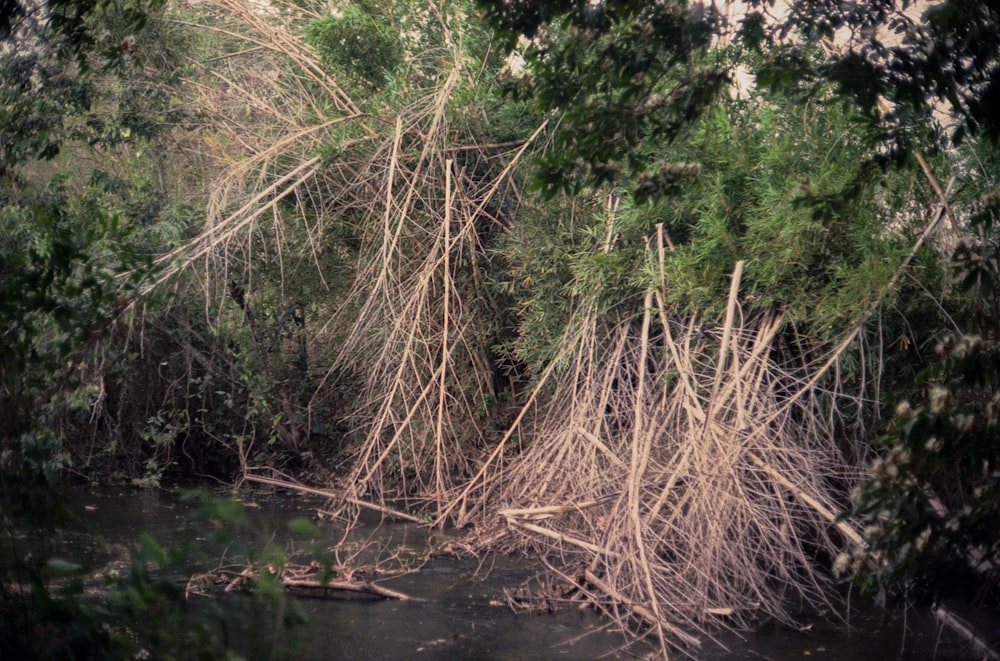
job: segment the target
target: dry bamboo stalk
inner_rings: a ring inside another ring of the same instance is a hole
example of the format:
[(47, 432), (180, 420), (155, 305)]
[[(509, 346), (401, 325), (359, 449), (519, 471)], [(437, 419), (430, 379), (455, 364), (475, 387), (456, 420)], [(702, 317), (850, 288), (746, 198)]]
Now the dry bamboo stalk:
[(620, 196), (613, 191), (608, 193), (608, 199), (606, 207), (606, 224), (607, 228), (606, 235), (602, 251), (606, 254), (610, 252), (614, 237), (614, 221), (620, 201)]
[(666, 286), (665, 267), (664, 239), (665, 233), (662, 221), (656, 224), (657, 236), (657, 252), (660, 290), (665, 290)]
[(549, 486), (554, 482), (557, 489), (561, 486), (562, 478), (564, 471), (560, 469), (565, 465), (567, 458), (571, 453), (572, 449), (569, 444), (558, 444), (556, 451), (554, 456), (543, 464), (547, 467), (546, 473), (541, 478), (536, 488), (536, 494), (539, 496), (547, 496), (549, 492)]
[[(458, 81), (460, 64), (457, 60), (453, 65), (448, 76), (435, 95), (432, 118), (429, 126), (424, 136), (424, 141), (414, 174), (414, 180), (417, 180), (425, 162), (432, 161), (429, 157), (434, 145), (434, 139), (439, 133), (447, 104), (455, 85)], [(410, 186), (400, 210), (402, 215), (408, 214), (411, 208), (416, 191), (416, 186)]]
[[(374, 439), (378, 438), (382, 429), (382, 424), (377, 425), (369, 432), (366, 451), (358, 461), (356, 470), (359, 477), (351, 482), (364, 484), (371, 480), (375, 472), (388, 457), (399, 442), (405, 431), (409, 428), (409, 424), (417, 414), (419, 407), (426, 399), (430, 391), (434, 386), (437, 379), (437, 374), (445, 370), (446, 365), (442, 363), (424, 386), (416, 400), (409, 406), (405, 419), (397, 426), (393, 436), (375, 462), (370, 466), (366, 466), (367, 459), (375, 447)], [(391, 411), (389, 407), (383, 407), (383, 421)], [(366, 468), (366, 473), (360, 477), (360, 471)], [(394, 383), (395, 388), (401, 381), (397, 379)]]
[[(428, 209), (434, 207), (426, 190), (437, 183), (432, 172), (424, 174), (435, 153), (443, 153), (444, 113), (460, 67), (457, 61), (446, 81), (436, 90), (429, 127), (419, 132), (423, 145), (416, 169), (405, 176), (406, 186), (399, 194), (389, 185), (384, 190), (383, 228), (391, 216), (400, 220), (382, 236), (382, 258), (373, 261), (381, 271), (374, 279), (363, 268), (354, 291), (365, 302), (342, 349), (327, 374), (348, 363), (369, 342), (372, 328), (384, 327), (387, 315), (391, 325), (389, 333), (375, 332), (381, 346), (374, 361), (362, 357), (366, 367), (374, 363), (368, 385), (371, 400), (381, 402), (357, 465), (367, 467), (367, 474), (357, 473), (365, 481), (375, 478), (385, 460), (415, 420), (426, 420), (433, 435), (433, 449), (422, 442), (412, 445), (415, 460), (421, 465), (421, 453), (434, 452), (429, 481), (440, 498), (449, 490), (447, 464), (449, 455), (443, 444), (451, 414), (445, 404), (451, 401), (471, 413), (471, 403), (461, 398), (454, 398), (447, 384), (452, 370), (433, 369), (430, 345), (439, 346), (447, 367), (454, 347), (470, 345), (460, 321), (461, 303), (450, 280), (454, 248), (467, 242), (474, 248), (474, 217), (452, 233), (451, 219), (456, 207), (471, 203), (456, 193), (461, 189), (446, 181), (445, 227), (434, 250), (414, 260), (404, 254), (410, 239), (404, 235), (408, 213), (419, 198)], [(474, 201), (477, 206), (472, 216), (478, 216), (541, 129), (544, 123), (501, 172)], [(429, 311), (437, 308), (437, 275), (444, 271), (445, 318), (427, 319)], [(380, 441), (387, 426), (392, 429), (393, 438), (386, 447)], [(393, 411), (405, 406), (407, 419), (395, 421)], [(402, 125), (398, 120), (393, 152), (397, 154)], [(430, 325), (442, 330), (442, 336), (432, 337), (427, 330)], [(404, 343), (402, 359), (393, 360), (400, 341)], [(429, 389), (420, 387), (433, 383), (438, 399), (435, 403)], [(444, 178), (454, 177), (453, 166), (445, 166)], [(405, 269), (413, 268), (415, 276), (407, 283)], [(395, 362), (394, 376), (382, 371)], [(417, 384), (416, 393), (404, 387), (408, 382)], [(373, 465), (368, 462), (373, 453), (380, 455)], [(402, 171), (393, 166), (393, 176)]]
[(588, 441), (596, 448), (610, 461), (618, 467), (625, 468), (625, 462), (616, 455), (596, 436), (590, 432), (581, 428), (577, 428), (574, 432)]
[(526, 518), (537, 517), (541, 515), (557, 514), (581, 511), (605, 504), (618, 495), (616, 493), (596, 499), (563, 505), (556, 505), (542, 506), (527, 508), (507, 508), (497, 511), (501, 515), (510, 518)]
[[(207, 229), (190, 242), (156, 258), (153, 263), (161, 266), (184, 256), (184, 263), (180, 266), (169, 266), (143, 292), (147, 293), (153, 288), (171, 277), (187, 265), (206, 254), (222, 242), (231, 238), (240, 230), (290, 194), (300, 185), (315, 174), (321, 161), (320, 157), (315, 157), (301, 164), (280, 178), (221, 222)], [(246, 215), (251, 209), (273, 194), (267, 203)], [(282, 191), (276, 193), (281, 187), (289, 182), (293, 182)]]
[(254, 154), (248, 158), (233, 165), (232, 169), (236, 175), (251, 171), (256, 166), (260, 165), (266, 160), (273, 157), (276, 152), (286, 151), (290, 147), (304, 138), (325, 129), (353, 120), (359, 119), (366, 116), (360, 113), (335, 118), (318, 124), (298, 129), (272, 143), (269, 143), (266, 151)]
[(536, 140), (538, 137), (547, 126), (549, 120), (545, 120), (538, 126), (532, 134), (521, 146), (502, 171), (497, 176), (490, 185), (477, 207), (469, 216), (469, 223), (471, 224), (480, 216), (487, 205), (501, 185), (507, 178), (514, 167), (518, 163), (525, 152)]
[(619, 558), (620, 554), (612, 550), (541, 526), (517, 519), (516, 517), (508, 517), (507, 520), (509, 524), (529, 531), (561, 543), (566, 543), (592, 552), (606, 557)]
[(423, 519), (409, 514), (380, 504), (367, 501), (350, 496), (345, 496), (344, 501), (350, 504), (366, 509), (378, 512), (382, 514), (416, 523), (422, 524), (426, 523)]
[(412, 597), (402, 592), (385, 587), (370, 581), (350, 581), (332, 580), (324, 582), (311, 579), (298, 579), (282, 578), (281, 581), (284, 586), (290, 588), (305, 588), (339, 590), (371, 594), (390, 599), (404, 601), (424, 601)]
[[(395, 329), (406, 329), (406, 344), (403, 349), (403, 356), (398, 361), (395, 373), (390, 382), (389, 393), (383, 398), (389, 403), (394, 401), (404, 382), (404, 373), (409, 363), (414, 357), (411, 349), (418, 341), (419, 324), (412, 323), (412, 318), (420, 318), (420, 311), (425, 300), (425, 294), (430, 286), (431, 276), (439, 262), (435, 262), (424, 269), (421, 275), (421, 282), (416, 292), (409, 300), (417, 305), (417, 311), (411, 316), (398, 315), (395, 321)], [(420, 406), (439, 377), (439, 373), (443, 373), (447, 366), (447, 362), (440, 364), (423, 387), (419, 396), (408, 408), (406, 420), (395, 429), (394, 436), (374, 465), (368, 467), (368, 473), (359, 480), (363, 483), (371, 479), (374, 472), (388, 456), (405, 431), (409, 428), (409, 423), (417, 413)], [(368, 434), (369, 440), (366, 444), (366, 449), (358, 465), (358, 472), (364, 466), (374, 447), (373, 440), (379, 438), (391, 412), (390, 405), (383, 405), (377, 421)], [(430, 258), (436, 260), (441, 241), (436, 241)], [(357, 332), (364, 321), (359, 319), (353, 332)]]
[(383, 223), (384, 231), (382, 245), (382, 258), (380, 262), (382, 266), (379, 273), (379, 284), (384, 283), (387, 267), (391, 260), (392, 233), (390, 229), (392, 212), (394, 208), (393, 199), (394, 186), (399, 162), (399, 153), (402, 137), (402, 115), (397, 115), (395, 125), (385, 188)]
[[(449, 363), (443, 362), (437, 366), (420, 393), (407, 410), (406, 417), (396, 428), (392, 438), (382, 451), (375, 463), (368, 467), (365, 475), (361, 477), (361, 472), (375, 447), (374, 440), (378, 438), (381, 433), (387, 417), (391, 412), (391, 407), (383, 406), (379, 422), (369, 431), (366, 450), (357, 462), (353, 483), (358, 484), (364, 484), (371, 480), (375, 472), (389, 456), (400, 440), (405, 432), (410, 428), (410, 424), (419, 411), (420, 406), (426, 399), (431, 390), (438, 381), (439, 376), (447, 369)], [(401, 386), (404, 361), (401, 360), (397, 375), (393, 381), (393, 389), (386, 401), (391, 402), (397, 388)]]
[(653, 291), (649, 290), (644, 301), (644, 311), (640, 341), (640, 354), (638, 360), (639, 375), (634, 398), (633, 421), (632, 456), (628, 484), (629, 497), (628, 501), (640, 571), (645, 579), (646, 595), (653, 613), (660, 640), (664, 640), (663, 630), (664, 626), (656, 590), (654, 586), (650, 561), (645, 542), (643, 521), (640, 512), (642, 483), (649, 460), (651, 439), (645, 428), (644, 411), (646, 370)]
[(913, 153), (925, 176), (937, 196), (939, 201), (942, 205), (942, 209), (949, 219), (953, 229), (956, 233), (960, 233), (960, 226), (953, 212), (947, 196), (950, 191), (955, 178), (952, 177), (947, 187), (947, 192), (942, 190), (939, 183), (931, 171), (920, 150), (915, 150)]
[(765, 352), (771, 347), (775, 337), (784, 324), (783, 316), (778, 314), (763, 323), (755, 339), (754, 348), (747, 360), (739, 378), (749, 378), (749, 374), (745, 373), (756, 365), (759, 367), (751, 391), (759, 392), (761, 383), (766, 372), (766, 366), (762, 358)]
[(933, 610), (935, 617), (958, 633), (962, 638), (970, 643), (982, 659), (992, 661), (1000, 661), (1000, 654), (995, 650), (967, 624), (945, 607), (941, 606), (937, 606)]
[(743, 271), (744, 263), (741, 259), (735, 265), (731, 278), (731, 282), (723, 328), (723, 335), (720, 343), (715, 376), (709, 401), (714, 401), (720, 385), (725, 368), (730, 347), (729, 346), (738, 298), (738, 293)]
[(661, 490), (659, 496), (650, 509), (646, 517), (650, 524), (657, 518), (662, 508), (666, 503), (669, 496), (676, 486), (677, 482), (683, 477), (684, 471), (688, 469), (691, 455), (694, 450), (694, 444), (688, 443), (684, 449), (681, 455), (675, 464), (668, 480)]
[(334, 500), (343, 498), (348, 503), (393, 517), (417, 523), (424, 523), (420, 518), (379, 504), (369, 502), (353, 497), (346, 497), (342, 494), (329, 490), (310, 487), (293, 482), (249, 474), (244, 474), (241, 479), (311, 494), (324, 496)]
[[(303, 578), (280, 573), (275, 576), (285, 588), (336, 590), (371, 594), (385, 598), (404, 601), (425, 601), (410, 596), (402, 592), (385, 587), (373, 581), (335, 580), (321, 581), (311, 578)], [(225, 591), (231, 591), (244, 581), (255, 578), (256, 574), (250, 566), (238, 572), (228, 569), (218, 569), (212, 572), (191, 577), (187, 582), (186, 593), (190, 593), (192, 589), (192, 583), (196, 580), (201, 580), (213, 576), (229, 576)]]
[(463, 503), (472, 490), (486, 475), (491, 466), (497, 461), (510, 439), (519, 428), (521, 422), (528, 412), (556, 367), (557, 361), (552, 361), (541, 375), (518, 414), (475, 475), (471, 478), (453, 500), (446, 505), (433, 524), (440, 525), (444, 523), (446, 517), (457, 507)]
[[(285, 56), (300, 67), (302, 71), (326, 92), (340, 109), (352, 114), (359, 111), (346, 93), (330, 79), (311, 51), (302, 41), (282, 28), (267, 21), (246, 7), (245, 3), (233, 2), (225, 0), (214, 0), (219, 6), (236, 16), (251, 28), (263, 35), (263, 39), (258, 41), (250, 40)], [(233, 35), (245, 39), (245, 35)]]
[(633, 603), (622, 595), (609, 584), (596, 576), (591, 570), (587, 569), (584, 574), (587, 581), (592, 584), (617, 602), (625, 605), (648, 624), (655, 627), (665, 629), (677, 638), (692, 647), (700, 649), (701, 641), (697, 638), (661, 618), (644, 606)]
[[(602, 411), (606, 410), (612, 393), (612, 385), (614, 381), (615, 371), (614, 367), (618, 364), (628, 338), (628, 329), (624, 325), (620, 330), (616, 343), (605, 371), (604, 377), (600, 389), (600, 399), (597, 410)], [(592, 434), (593, 438), (599, 438), (602, 432), (602, 416), (596, 416)], [(597, 324), (594, 315), (590, 315), (591, 325)], [(619, 465), (624, 466), (624, 462), (619, 460)], [(579, 401), (575, 396), (572, 401)]]
[(858, 546), (863, 546), (863, 540), (859, 533), (844, 521), (837, 521), (837, 515), (830, 510), (817, 500), (805, 492), (752, 452), (747, 452), (746, 456), (763, 471), (767, 473), (793, 494), (797, 498), (835, 525), (846, 537)]
[(450, 360), (450, 352), (448, 346), (448, 339), (450, 316), (450, 264), (451, 242), (450, 224), (452, 219), (451, 174), (453, 163), (452, 159), (447, 159), (445, 165), (445, 203), (443, 224), (444, 242), (442, 272), (443, 304), (442, 321), (441, 363), (435, 436), (434, 471), (437, 493), (446, 493), (443, 471), (446, 463), (442, 438), (445, 403), (447, 398), (446, 379), (447, 366)]
[(687, 370), (682, 370), (681, 366), (686, 365), (689, 361), (682, 361), (680, 349), (674, 340), (666, 314), (664, 301), (660, 292), (656, 290), (655, 294), (665, 343), (670, 353), (673, 363), (677, 367), (678, 378), (684, 387), (683, 398), (686, 404), (698, 408), (692, 408), (691, 412), (696, 419), (702, 422), (706, 419), (697, 391)]

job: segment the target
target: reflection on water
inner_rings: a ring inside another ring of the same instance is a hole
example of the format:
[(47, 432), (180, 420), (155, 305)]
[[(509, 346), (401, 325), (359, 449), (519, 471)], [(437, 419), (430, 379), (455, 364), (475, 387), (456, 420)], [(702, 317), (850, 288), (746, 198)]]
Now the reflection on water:
[[(623, 639), (591, 610), (567, 609), (553, 613), (516, 615), (504, 606), (503, 589), (519, 586), (536, 572), (531, 559), (498, 557), (483, 560), (434, 557), (415, 572), (387, 578), (381, 584), (419, 599), (401, 602), (350, 593), (338, 593), (332, 598), (299, 598), (298, 603), (309, 616), (309, 624), (296, 630), (295, 659), (563, 659), (642, 658), (651, 648), (636, 646), (622, 651)], [(705, 641), (696, 659), (821, 659), (826, 660), (973, 659), (978, 657), (947, 631), (942, 631), (927, 612), (887, 613), (865, 608), (852, 613), (848, 625), (819, 618), (803, 618), (803, 630), (764, 624), (758, 631), (742, 636), (732, 633), (720, 634), (717, 641)], [(95, 566), (106, 568), (123, 561), (140, 532), (148, 532), (167, 545), (203, 533), (188, 515), (192, 507), (170, 492), (79, 488), (70, 495), (85, 525), (100, 533), (100, 539), (82, 530), (68, 532), (62, 543), (66, 557), (90, 560)], [(371, 523), (358, 526), (345, 541), (342, 528), (323, 522), (324, 547), (339, 544), (343, 551), (359, 553), (351, 564), (375, 563), (374, 554), (410, 559), (426, 557), (432, 534), (439, 538), (444, 534), (412, 524), (391, 523), (378, 527)], [(242, 493), (259, 542), (273, 542), (290, 549), (303, 543), (289, 536), (287, 525), (293, 518), (310, 515), (324, 503), (316, 497)], [(982, 630), (995, 632), (997, 623), (981, 612), (974, 623)]]

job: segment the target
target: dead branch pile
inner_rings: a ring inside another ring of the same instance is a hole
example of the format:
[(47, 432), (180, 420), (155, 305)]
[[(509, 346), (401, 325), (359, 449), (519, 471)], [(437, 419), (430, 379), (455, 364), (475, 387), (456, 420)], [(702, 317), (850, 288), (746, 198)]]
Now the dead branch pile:
[(835, 513), (844, 509), (829, 476), (846, 476), (852, 471), (834, 447), (802, 421), (803, 401), (811, 396), (795, 389), (801, 380), (769, 360), (770, 347), (783, 322), (777, 316), (741, 322), (736, 297), (740, 269), (736, 270), (726, 322), (721, 329), (703, 331), (695, 318), (683, 323), (667, 316), (659, 290), (648, 293), (642, 314), (603, 329), (592, 316), (584, 320), (571, 340), (567, 373), (552, 376), (549, 396), (536, 403), (531, 429), (520, 419), (504, 440), (530, 433), (533, 442), (512, 460), (502, 461), (502, 449), (450, 506), (481, 522), (497, 512), (511, 531), (507, 543), (541, 550), (595, 604), (627, 630), (654, 633), (663, 645), (698, 645), (695, 633), (707, 634), (717, 625), (742, 627), (763, 614), (788, 622), (790, 603), (824, 605), (829, 595), (827, 574), (817, 569), (817, 556), (835, 554), (845, 540), (855, 543), (857, 534), (843, 523), (833, 534)]
[[(444, 494), (455, 488), (454, 476), (470, 473), (469, 449), (484, 445), (478, 422), (487, 406), (494, 376), (475, 317), (483, 313), (483, 305), (469, 305), (469, 299), (483, 292), (469, 292), (467, 283), (476, 281), (482, 250), (479, 234), (492, 221), (483, 210), (502, 185), (524, 146), (504, 169), (488, 182), (473, 182), (464, 177), (442, 147), (439, 120), (451, 90), (447, 84), (440, 91), (429, 126), (418, 133), (429, 137), (422, 151), (439, 154), (428, 167), (407, 168), (400, 162), (398, 150), (403, 124), (398, 120), (388, 167), (378, 174), (382, 183), (380, 217), (375, 223), (357, 277), (352, 300), (364, 301), (332, 369), (350, 369), (365, 375), (355, 421), (367, 431), (349, 482), (362, 494), (367, 490), (382, 494)], [(386, 475), (402, 476), (410, 483), (387, 484)]]
[[(269, 403), (273, 429), (263, 430), (294, 451), (303, 451), (316, 422), (328, 428), (338, 389), (347, 380), (355, 407), (334, 422), (349, 424), (361, 440), (349, 449), (352, 457), (347, 504), (366, 494), (377, 500), (450, 492), (456, 475), (471, 472), (469, 449), (484, 446), (480, 425), (491, 400), (494, 371), (482, 320), (494, 315), (482, 285), (483, 235), (498, 231), (497, 207), (514, 205), (509, 175), (543, 127), (525, 142), (479, 145), (464, 126), (487, 121), (477, 116), (452, 125), (449, 109), (462, 85), (471, 86), (482, 64), (467, 61), (441, 18), (442, 44), (432, 53), (419, 54), (443, 62), (443, 76), (410, 81), (427, 85), (405, 108), (360, 108), (300, 37), (306, 22), (319, 16), (292, 3), (271, 2), (266, 10), (243, 0), (212, 0), (191, 5), (198, 22), (175, 18), (171, 21), (203, 31), (228, 51), (190, 64), (196, 75), (186, 82), (196, 94), (196, 105), (215, 121), (201, 136), (206, 183), (211, 193), (204, 227), (196, 235), (155, 260), (162, 270), (150, 289), (168, 282), (204, 299), (205, 327), (246, 326), (265, 375), (283, 384)], [(263, 338), (261, 307), (279, 310), (308, 306), (294, 347), (272, 346)], [(250, 424), (240, 441), (217, 440), (238, 452), (243, 472), (250, 470), (258, 430)], [(196, 356), (218, 381), (240, 389), (233, 365), (213, 365), (216, 356)], [(286, 293), (309, 271), (317, 294), (304, 302)], [(359, 245), (355, 255), (330, 236), (348, 234)], [(295, 374), (286, 367), (295, 359), (306, 367)], [(336, 158), (317, 155), (321, 150), (337, 150)], [(189, 374), (177, 376), (178, 383), (196, 380)], [(440, 19), (441, 6), (426, 9)]]

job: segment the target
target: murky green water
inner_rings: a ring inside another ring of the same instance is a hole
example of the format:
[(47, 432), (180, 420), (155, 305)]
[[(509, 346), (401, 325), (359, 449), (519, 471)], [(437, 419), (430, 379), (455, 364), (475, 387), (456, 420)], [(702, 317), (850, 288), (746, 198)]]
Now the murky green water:
[[(309, 618), (309, 624), (296, 630), (295, 659), (558, 659), (641, 658), (650, 652), (641, 645), (622, 651), (623, 639), (592, 611), (570, 608), (552, 613), (516, 615), (505, 606), (503, 590), (521, 585), (536, 572), (531, 559), (494, 557), (478, 560), (439, 556), (427, 560), (418, 571), (380, 580), (380, 584), (416, 598), (412, 601), (394, 601), (346, 592), (324, 597), (295, 598)], [(699, 659), (821, 659), (825, 660), (964, 659), (983, 658), (946, 630), (942, 630), (927, 612), (887, 613), (857, 604), (847, 624), (819, 617), (803, 619), (803, 631), (767, 623), (748, 635), (725, 633), (692, 653)], [(70, 494), (83, 522), (100, 537), (80, 529), (67, 534), (61, 545), (66, 557), (86, 558), (101, 571), (127, 558), (127, 550), (142, 531), (150, 533), (165, 545), (206, 532), (189, 517), (191, 506), (169, 491), (78, 489)], [(395, 553), (408, 562), (425, 557), (430, 546), (441, 546), (443, 533), (412, 524), (361, 525), (344, 541), (342, 527), (322, 522), (323, 546), (339, 545), (343, 556), (357, 552), (348, 564), (363, 565)], [(243, 493), (257, 543), (269, 543), (293, 550), (304, 543), (287, 533), (289, 520), (313, 514), (323, 500), (295, 495), (277, 495)], [(1000, 629), (993, 613), (967, 613), (973, 624), (991, 637)]]

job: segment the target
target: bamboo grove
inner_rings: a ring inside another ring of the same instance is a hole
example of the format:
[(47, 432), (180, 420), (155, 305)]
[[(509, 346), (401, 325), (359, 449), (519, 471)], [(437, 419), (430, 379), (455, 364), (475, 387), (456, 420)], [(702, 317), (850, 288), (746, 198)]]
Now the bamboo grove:
[[(995, 157), (987, 121), (960, 142), (904, 123), (902, 96), (864, 104), (838, 75), (854, 44), (828, 25), (830, 38), (786, 52), (780, 23), (753, 13), (708, 15), (683, 3), (588, 3), (544, 3), (548, 13), (532, 14), (518, 3), (466, 3), (179, 0), (154, 9), (138, 42), (121, 40), (129, 65), (95, 72), (96, 100), (84, 110), (65, 101), (62, 156), (5, 162), (4, 227), (39, 242), (17, 196), (63, 167), (63, 195), (81, 219), (99, 213), (130, 231), (85, 249), (113, 297), (101, 309), (106, 322), (69, 361), (72, 378), (13, 382), (16, 365), (3, 363), (6, 404), (40, 402), (60, 469), (87, 478), (153, 484), (183, 473), (239, 484), (249, 477), (291, 481), (337, 491), (344, 517), (367, 505), (420, 517), (429, 525), (467, 527), (469, 552), (504, 549), (538, 554), (570, 600), (593, 605), (629, 634), (690, 653), (719, 627), (745, 628), (764, 615), (790, 623), (798, 606), (836, 607), (838, 579), (874, 576), (876, 585), (929, 576), (916, 544), (960, 549), (955, 564), (996, 580), (996, 533), (957, 535), (998, 508), (995, 373), (946, 362), (957, 345), (995, 367)], [(959, 466), (926, 458), (935, 433), (970, 443), (977, 462)], [(53, 315), (57, 306), (39, 315), (24, 355), (38, 355), (69, 332)], [(794, 29), (819, 29), (820, 2), (792, 17)], [(922, 508), (912, 520), (888, 506), (901, 491)], [(875, 2), (883, 15), (921, 25), (909, 8)], [(646, 49), (646, 31), (673, 30), (673, 46)], [(949, 396), (921, 408), (915, 403), (950, 379)], [(942, 127), (964, 126), (940, 104), (933, 109)], [(101, 138), (85, 137), (101, 116)], [(976, 53), (995, 70), (997, 54)]]

